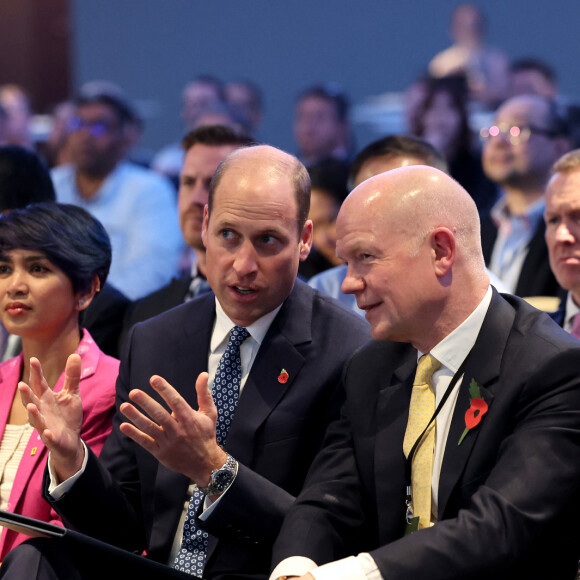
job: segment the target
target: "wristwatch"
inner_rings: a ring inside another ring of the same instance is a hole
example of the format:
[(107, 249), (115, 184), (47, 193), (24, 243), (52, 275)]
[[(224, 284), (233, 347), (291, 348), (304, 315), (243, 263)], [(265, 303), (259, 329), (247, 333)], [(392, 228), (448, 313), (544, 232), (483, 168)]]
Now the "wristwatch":
[(202, 487), (198, 485), (198, 489), (205, 495), (215, 495), (220, 494), (227, 490), (235, 478), (237, 471), (238, 463), (231, 455), (227, 454), (227, 458), (225, 464), (220, 468), (216, 469), (211, 472), (209, 484), (207, 487)]

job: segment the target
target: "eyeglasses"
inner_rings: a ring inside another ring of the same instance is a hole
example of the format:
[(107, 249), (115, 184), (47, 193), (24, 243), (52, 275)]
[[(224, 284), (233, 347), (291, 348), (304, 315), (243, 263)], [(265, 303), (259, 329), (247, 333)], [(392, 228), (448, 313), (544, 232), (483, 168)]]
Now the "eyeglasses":
[(73, 117), (67, 122), (67, 127), (70, 132), (75, 132), (88, 129), (91, 136), (97, 138), (102, 136), (114, 128), (109, 124), (102, 121), (87, 121), (78, 117)]
[(518, 145), (527, 142), (530, 138), (532, 134), (543, 135), (550, 138), (554, 138), (561, 134), (558, 131), (527, 125), (518, 126), (506, 124), (498, 124), (487, 128), (485, 127), (480, 130), (480, 138), (482, 142), (487, 143), (491, 138), (500, 137), (513, 145)]

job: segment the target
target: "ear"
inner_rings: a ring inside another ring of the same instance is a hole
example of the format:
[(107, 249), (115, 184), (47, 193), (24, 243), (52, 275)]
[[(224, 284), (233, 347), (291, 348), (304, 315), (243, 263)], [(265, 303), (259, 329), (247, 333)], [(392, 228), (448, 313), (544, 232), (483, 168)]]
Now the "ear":
[(313, 224), (312, 220), (306, 220), (303, 229), (301, 233), (299, 247), (299, 260), (302, 261), (306, 260), (310, 252), (312, 246), (312, 242)]
[(207, 248), (207, 239), (208, 231), (209, 213), (208, 206), (207, 204), (204, 206), (204, 210), (202, 226), (201, 237), (203, 245)]
[(75, 307), (78, 312), (85, 310), (90, 304), (94, 298), (101, 288), (100, 281), (97, 275), (94, 275), (92, 280), (91, 287), (88, 292), (77, 292), (75, 299)]
[(435, 275), (440, 278), (446, 276), (450, 271), (456, 257), (456, 242), (454, 233), (450, 229), (443, 227), (434, 229), (430, 236), (431, 247), (433, 251), (433, 260)]

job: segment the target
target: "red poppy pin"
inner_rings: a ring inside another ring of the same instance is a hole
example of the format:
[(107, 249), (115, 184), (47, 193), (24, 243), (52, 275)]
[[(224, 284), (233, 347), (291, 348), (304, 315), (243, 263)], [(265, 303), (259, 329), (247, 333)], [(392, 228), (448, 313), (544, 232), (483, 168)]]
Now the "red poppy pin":
[(286, 383), (289, 377), (289, 376), (288, 372), (284, 369), (282, 369), (278, 377), (278, 382), (283, 384)]
[(483, 416), (488, 410), (488, 405), (482, 396), (480, 388), (477, 382), (472, 378), (469, 389), (470, 395), (470, 406), (465, 415), (465, 421), (466, 427), (461, 436), (457, 444), (460, 445), (469, 431), (477, 426), (480, 422)]

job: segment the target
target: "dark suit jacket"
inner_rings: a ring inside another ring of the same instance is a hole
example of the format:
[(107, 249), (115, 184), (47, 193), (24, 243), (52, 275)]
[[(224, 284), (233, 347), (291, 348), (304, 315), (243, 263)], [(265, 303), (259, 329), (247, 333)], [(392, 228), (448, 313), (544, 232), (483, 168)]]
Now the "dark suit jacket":
[(167, 285), (148, 295), (133, 302), (127, 309), (123, 322), (119, 345), (121, 347), (131, 327), (135, 324), (146, 320), (184, 303), (191, 281), (191, 275), (188, 273), (177, 278), (173, 278)]
[(105, 283), (86, 310), (82, 312), (81, 325), (89, 330), (94, 340), (102, 351), (111, 356), (118, 358), (119, 354), (118, 345), (124, 314), (131, 301), (124, 294), (110, 284)]
[[(540, 296), (557, 296), (561, 290), (550, 268), (548, 250), (544, 237), (545, 229), (545, 224), (542, 219), (528, 246), (528, 252), (524, 260), (514, 294), (521, 297)], [(498, 230), (492, 219), (488, 216), (481, 220), (482, 249), (486, 265), (489, 265), (497, 236)]]
[[(227, 449), (241, 464), (235, 481), (203, 527), (220, 538), (212, 540), (205, 572), (206, 578), (263, 577), (268, 572), (272, 544), (285, 513), (300, 490), (307, 471), (330, 421), (337, 417), (344, 397), (340, 382), (342, 367), (353, 351), (368, 340), (370, 331), (367, 322), (341, 307), (338, 303), (298, 282), (276, 317), (265, 337), (244, 387), (228, 436)], [(68, 494), (54, 505), (69, 525), (83, 532), (130, 550), (147, 550), (149, 557), (166, 563), (187, 496), (188, 478), (162, 466), (149, 454), (120, 433), (119, 424), (125, 419), (118, 412), (113, 423), (113, 432), (106, 443), (99, 462), (91, 454), (86, 470)], [(199, 373), (206, 370), (211, 332), (215, 316), (214, 295), (209, 293), (136, 326), (129, 334), (117, 384), (117, 404), (127, 400), (129, 390), (138, 387), (160, 400), (148, 384), (151, 374), (160, 374), (179, 390), (190, 404), (196, 408), (195, 381)], [(282, 368), (288, 372), (289, 381), (280, 384), (278, 377)]]
[[(274, 564), (292, 555), (307, 556), (319, 564), (368, 550), (386, 580), (542, 579), (574, 579), (580, 550), (580, 501), (580, 345), (545, 315), (514, 296), (495, 294), (465, 370), (449, 432), (438, 488), (438, 524), (403, 538), (405, 510), (405, 460), (402, 448), (417, 354), (409, 345), (376, 341), (357, 353), (345, 369), (346, 402), (342, 419), (329, 428), (323, 451), (316, 458), (304, 489), (289, 512), (274, 550)], [(473, 377), (479, 385), (490, 410), (458, 446), (465, 425), (463, 416), (470, 405), (469, 384)]]

